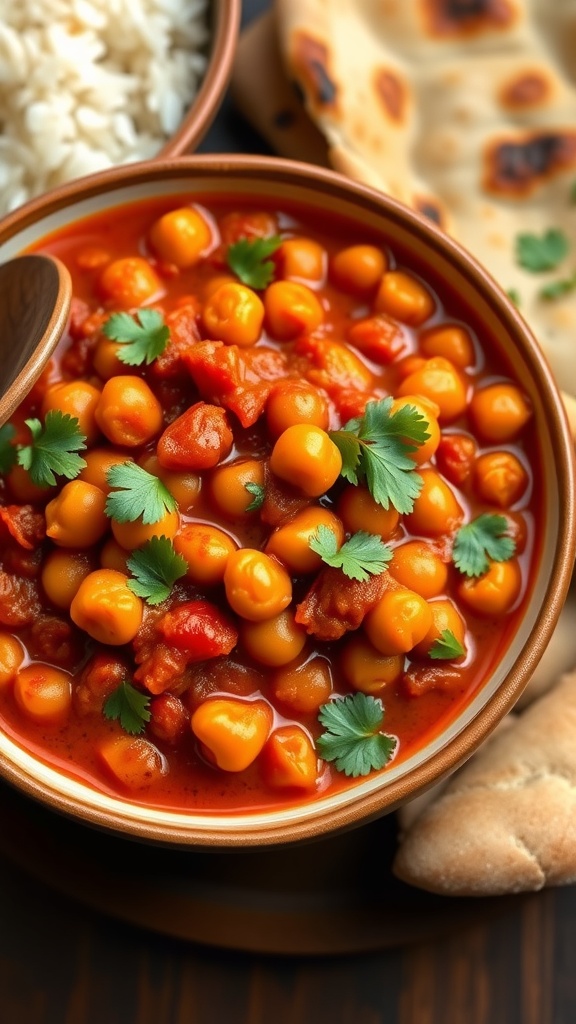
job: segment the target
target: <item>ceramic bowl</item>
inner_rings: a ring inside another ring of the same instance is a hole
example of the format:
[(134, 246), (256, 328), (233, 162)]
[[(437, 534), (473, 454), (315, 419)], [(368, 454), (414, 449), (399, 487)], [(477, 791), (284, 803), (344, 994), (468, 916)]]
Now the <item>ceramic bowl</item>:
[(312, 838), (361, 823), (392, 810), (455, 769), (476, 750), (518, 698), (549, 640), (566, 595), (572, 571), (575, 543), (574, 476), (572, 447), (559, 395), (546, 361), (521, 316), (485, 270), (435, 226), (396, 202), (323, 169), (281, 160), (238, 156), (196, 156), (117, 168), (68, 185), (26, 205), (0, 223), (0, 262), (35, 246), (46, 235), (92, 213), (149, 197), (232, 194), (255, 205), (265, 197), (281, 205), (291, 201), (329, 217), (346, 217), (361, 236), (363, 228), (378, 232), (434, 283), (447, 282), (473, 313), (477, 325), (492, 337), (533, 404), (541, 450), (544, 513), (535, 572), (523, 619), (519, 622), (500, 661), (468, 705), (445, 728), (414, 755), (383, 772), (360, 780), (343, 792), (284, 809), (247, 813), (200, 814), (164, 811), (101, 793), (54, 770), (0, 731), (0, 774), (21, 790), (55, 809), (89, 824), (149, 841), (186, 845), (231, 847), (285, 843)]

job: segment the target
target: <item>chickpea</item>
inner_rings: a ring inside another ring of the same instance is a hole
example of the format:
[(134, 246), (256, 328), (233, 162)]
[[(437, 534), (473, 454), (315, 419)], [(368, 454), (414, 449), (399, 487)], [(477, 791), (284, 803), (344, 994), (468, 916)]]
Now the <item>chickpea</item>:
[(520, 460), (510, 452), (502, 451), (485, 453), (476, 460), (473, 472), (473, 481), (476, 492), (483, 500), (497, 505), (506, 509), (520, 499), (527, 489), (529, 481), (528, 474)]
[(439, 474), (433, 469), (422, 468), (417, 472), (423, 482), (422, 489), (414, 502), (413, 511), (406, 518), (406, 524), (410, 532), (434, 537), (451, 532), (462, 520), (464, 513), (452, 490)]
[(423, 331), (419, 339), (419, 348), (422, 354), (427, 358), (439, 356), (448, 360), (455, 366), (461, 369), (471, 368), (475, 362), (475, 351), (471, 337), (467, 329), (455, 324), (443, 324)]
[(505, 614), (512, 608), (520, 593), (522, 580), (519, 566), (516, 558), (503, 562), (492, 562), (487, 573), (477, 578), (467, 578), (460, 583), (458, 589), (458, 596), (469, 607), (482, 616), (496, 617)]
[(429, 461), (437, 450), (441, 440), (441, 434), (438, 419), (440, 411), (439, 406), (434, 402), (420, 395), (412, 395), (408, 393), (392, 402), (391, 411), (392, 415), (403, 408), (409, 407), (415, 410), (426, 421), (426, 432), (429, 436), (424, 442), (409, 453), (409, 457), (419, 466)]
[(135, 791), (148, 788), (168, 772), (167, 762), (163, 754), (148, 740), (138, 736), (116, 736), (101, 742), (98, 748), (99, 756), (115, 780), (131, 791)]
[(362, 634), (353, 634), (346, 643), (341, 652), (340, 665), (346, 682), (355, 690), (369, 695), (380, 696), (384, 694), (387, 688), (396, 683), (404, 670), (404, 655), (383, 656)]
[(143, 601), (128, 588), (128, 577), (122, 573), (109, 569), (97, 569), (83, 580), (71, 603), (70, 614), (72, 621), (94, 639), (102, 643), (116, 646), (128, 643), (133, 639), (141, 625), (143, 613)]
[(230, 274), (221, 273), (210, 278), (201, 284), (200, 293), (203, 303), (210, 299), (215, 292), (223, 285), (238, 284), (237, 278)]
[(290, 578), (284, 568), (277, 562), (266, 554), (255, 549), (242, 548), (231, 553), (228, 559), (223, 579), (227, 600), (233, 610), (243, 618), (256, 622), (275, 617), (290, 604), (292, 597), (292, 586)]
[(54, 492), (55, 488), (51, 486), (46, 487), (37, 485), (33, 483), (27, 470), (19, 465), (14, 465), (7, 475), (6, 479), (11, 495), (16, 502), (24, 504), (27, 503), (42, 503), (46, 501), (48, 496)]
[(196, 504), (200, 493), (202, 481), (199, 475), (190, 471), (171, 471), (162, 466), (157, 456), (153, 454), (148, 454), (138, 462), (146, 471), (158, 477), (165, 485), (178, 504), (181, 513), (190, 513)]
[(435, 303), (431, 294), (425, 286), (413, 276), (403, 271), (393, 270), (384, 273), (374, 302), (374, 310), (378, 313), (384, 313), (410, 326), (420, 326), (431, 316), (435, 308)]
[(197, 210), (191, 207), (183, 207), (168, 212), (156, 220), (150, 229), (150, 243), (161, 259), (181, 269), (187, 269), (198, 263), (201, 257), (209, 249), (212, 239), (212, 234), (209, 224)]
[(408, 653), (424, 638), (432, 623), (432, 614), (429, 603), (416, 592), (403, 588), (387, 590), (380, 600), (364, 619), (363, 627), (370, 641), (379, 652), (387, 656), (399, 655)]
[(526, 397), (516, 385), (503, 382), (489, 385), (475, 392), (470, 403), (470, 413), (479, 434), (488, 441), (494, 443), (504, 443), (513, 440), (521, 431), (532, 416), (532, 410)]
[(162, 428), (163, 422), (162, 406), (144, 380), (138, 376), (127, 375), (110, 378), (104, 385), (95, 413), (98, 426), (112, 444), (130, 447), (137, 447), (146, 443), (156, 436)]
[(212, 586), (222, 583), (229, 558), (238, 548), (232, 538), (218, 528), (208, 524), (192, 523), (185, 525), (174, 538), (174, 549), (188, 562), (187, 576), (199, 585)]
[(397, 390), (397, 396), (412, 395), (416, 394), (435, 402), (439, 409), (438, 420), (442, 423), (450, 422), (463, 414), (468, 406), (468, 390), (465, 380), (455, 366), (446, 359), (440, 356), (427, 359), (424, 365), (406, 377)]
[(295, 665), (290, 664), (276, 670), (270, 677), (269, 684), (274, 699), (295, 714), (315, 713), (329, 699), (333, 689), (332, 678), (329, 663), (325, 658), (316, 655)]
[(24, 660), (25, 654), (24, 648), (17, 638), (6, 632), (2, 631), (0, 634), (0, 693), (14, 679)]
[(134, 368), (123, 362), (119, 357), (119, 353), (124, 346), (121, 343), (108, 338), (103, 335), (98, 341), (95, 347), (92, 361), (92, 365), (94, 370), (102, 380), (107, 380), (113, 377), (133, 374)]
[(194, 712), (191, 719), (191, 727), (194, 734), (219, 768), (225, 771), (237, 772), (242, 771), (250, 765), (260, 753), (269, 735), (273, 721), (272, 711), (268, 703), (262, 700), (242, 700), (230, 698), (208, 698)]
[(278, 615), (261, 622), (243, 622), (240, 629), (240, 639), (246, 653), (257, 662), (270, 667), (277, 667), (290, 663), (301, 653), (307, 638), (306, 630), (295, 622), (294, 613), (291, 609), (287, 608)]
[(337, 447), (324, 430), (313, 425), (302, 424), (287, 428), (277, 440), (271, 453), (270, 468), (274, 474), (301, 490), (309, 497), (319, 497), (331, 488), (339, 477), (342, 466), (342, 457)]
[(53, 384), (46, 390), (42, 404), (42, 415), (45, 416), (49, 411), (58, 410), (65, 414), (77, 419), (80, 432), (86, 436), (86, 442), (87, 446), (94, 444), (100, 433), (95, 417), (95, 410), (100, 398), (100, 391), (85, 381), (79, 380)]
[(41, 579), (44, 590), (49, 600), (57, 607), (63, 609), (68, 609), (81, 583), (95, 567), (92, 555), (84, 551), (53, 550), (48, 553), (42, 565)]
[(97, 487), (108, 495), (111, 489), (107, 478), (109, 470), (114, 466), (122, 465), (129, 461), (133, 461), (131, 456), (125, 453), (108, 448), (94, 448), (84, 456), (86, 465), (80, 473), (77, 479)]
[(286, 725), (275, 730), (269, 738), (262, 751), (262, 760), (263, 772), (268, 785), (278, 789), (295, 789), (309, 791), (315, 791), (318, 779), (318, 758), (311, 740), (304, 730), (295, 725)]
[(244, 285), (237, 282), (223, 284), (211, 294), (204, 305), (202, 316), (204, 327), (210, 338), (243, 347), (254, 345), (260, 338), (264, 316), (264, 305), (256, 292)]
[(466, 624), (460, 613), (452, 601), (447, 598), (430, 601), (429, 605), (432, 615), (432, 624), (423, 639), (415, 646), (413, 654), (422, 657), (427, 657), (434, 643), (441, 638), (442, 633), (449, 630), (465, 650)]
[(125, 257), (113, 261), (106, 266), (99, 277), (99, 290), (104, 299), (112, 305), (126, 309), (137, 308), (158, 298), (163, 294), (164, 289), (161, 281), (148, 261), (141, 257)]
[(177, 511), (167, 511), (157, 523), (143, 524), (141, 517), (132, 522), (120, 523), (113, 519), (110, 521), (113, 536), (120, 545), (127, 550), (133, 550), (142, 546), (154, 537), (166, 537), (170, 539), (174, 538), (179, 528), (180, 518)]
[(306, 332), (313, 332), (324, 321), (324, 309), (319, 299), (306, 285), (292, 281), (277, 281), (269, 285), (264, 294), (264, 306), (267, 327), (273, 337), (282, 341), (291, 340)]
[(130, 552), (119, 544), (114, 537), (110, 537), (103, 545), (100, 552), (100, 567), (102, 568), (115, 570), (129, 576), (130, 572), (127, 565), (127, 561), (130, 556)]
[(375, 290), (387, 268), (387, 261), (381, 250), (371, 245), (354, 245), (341, 250), (333, 256), (330, 262), (330, 276), (335, 285), (339, 288), (354, 295), (363, 296)]
[(317, 242), (309, 238), (294, 237), (283, 241), (276, 255), (282, 279), (300, 279), (305, 282), (322, 283), (325, 276), (325, 269), (327, 257), (324, 248)]
[(404, 587), (412, 590), (425, 599), (436, 597), (444, 591), (447, 583), (448, 575), (448, 567), (427, 543), (417, 540), (411, 540), (400, 545), (394, 549), (392, 560), (388, 563), (388, 569), (394, 579)]
[(58, 724), (67, 718), (72, 706), (72, 694), (71, 677), (69, 673), (47, 664), (35, 663), (22, 669), (17, 673), (14, 686), (14, 695), (17, 704), (27, 717), (38, 723), (51, 724)]
[(107, 532), (109, 523), (105, 510), (106, 496), (100, 488), (80, 480), (76, 479), (66, 483), (58, 495), (47, 504), (45, 511), (47, 528), (46, 535), (60, 547), (87, 548), (92, 546)]
[(211, 500), (219, 511), (228, 517), (233, 518), (243, 517), (252, 514), (247, 512), (248, 507), (254, 500), (254, 494), (247, 489), (248, 483), (264, 488), (264, 463), (258, 459), (240, 459), (215, 468), (209, 476), (208, 488)]
[(329, 414), (327, 401), (318, 388), (303, 382), (286, 381), (276, 385), (270, 394), (266, 407), (266, 419), (269, 434), (274, 437), (280, 436), (288, 427), (300, 424), (310, 424), (327, 431), (329, 423)]
[(335, 534), (339, 548), (344, 543), (345, 533), (341, 520), (329, 510), (319, 506), (312, 506), (297, 513), (286, 523), (273, 531), (269, 538), (265, 548), (267, 554), (275, 556), (294, 575), (302, 575), (318, 571), (322, 564), (321, 557), (310, 548), (309, 541), (317, 532), (320, 525), (327, 527)]
[(78, 253), (76, 257), (76, 264), (79, 269), (86, 271), (98, 270), (110, 262), (111, 258), (109, 252), (105, 249), (93, 246), (87, 246)]
[(381, 536), (385, 541), (393, 536), (399, 524), (400, 516), (396, 509), (391, 505), (386, 509), (375, 501), (366, 487), (361, 486), (349, 485), (342, 492), (337, 503), (337, 511), (347, 531), (351, 534), (362, 531)]

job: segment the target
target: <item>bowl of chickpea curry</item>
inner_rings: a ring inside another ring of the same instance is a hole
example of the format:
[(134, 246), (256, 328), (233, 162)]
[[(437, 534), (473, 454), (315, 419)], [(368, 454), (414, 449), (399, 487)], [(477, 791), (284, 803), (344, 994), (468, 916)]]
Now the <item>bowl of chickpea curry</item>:
[(519, 315), (487, 273), (441, 232), (397, 203), (323, 170), (278, 160), (246, 157), (194, 157), (115, 169), (62, 188), (5, 219), (0, 226), (1, 258), (33, 251), (57, 256), (71, 272), (74, 293), (69, 324), (48, 367), (0, 432), (0, 771), (3, 777), (50, 806), (102, 827), (157, 841), (228, 846), (288, 842), (347, 827), (388, 811), (463, 763), (514, 703), (551, 635), (569, 583), (575, 543), (572, 450), (556, 388), (543, 356)]

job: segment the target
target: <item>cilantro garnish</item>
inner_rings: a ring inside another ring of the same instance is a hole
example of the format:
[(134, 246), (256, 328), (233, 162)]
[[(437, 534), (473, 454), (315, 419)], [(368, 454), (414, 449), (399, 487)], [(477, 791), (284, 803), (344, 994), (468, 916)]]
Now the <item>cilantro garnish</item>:
[(152, 309), (141, 309), (133, 316), (126, 312), (113, 313), (103, 325), (102, 331), (108, 338), (119, 343), (123, 347), (118, 350), (118, 358), (127, 365), (136, 366), (144, 364), (148, 365), (164, 352), (170, 338), (170, 331), (159, 311)]
[(167, 599), (175, 582), (187, 573), (187, 561), (176, 552), (170, 540), (164, 536), (152, 538), (128, 558), (127, 565), (134, 578), (129, 580), (127, 585), (134, 594), (145, 599), (149, 605), (156, 605)]
[(520, 295), (517, 289), (511, 288), (506, 293), (511, 302), (517, 307), (519, 307), (521, 303)]
[(17, 448), (11, 443), (16, 434), (16, 428), (11, 424), (6, 422), (0, 429), (0, 473), (5, 474), (9, 472), (17, 462)]
[(459, 658), (465, 654), (465, 650), (462, 644), (458, 640), (450, 629), (446, 629), (441, 632), (439, 637), (435, 639), (428, 653), (429, 657), (436, 660), (449, 660)]
[(357, 532), (339, 548), (335, 532), (321, 524), (315, 533), (309, 540), (309, 547), (322, 558), (325, 563), (341, 570), (349, 578), (364, 582), (372, 575), (379, 575), (384, 571), (392, 556), (392, 550), (382, 540), (380, 536), (370, 534), (364, 531)]
[(320, 754), (326, 761), (334, 761), (336, 769), (349, 777), (364, 776), (385, 766), (395, 755), (398, 745), (397, 737), (380, 732), (384, 717), (384, 710), (381, 700), (359, 692), (328, 702), (319, 709), (318, 720), (327, 730), (315, 741)]
[(504, 515), (483, 513), (469, 523), (459, 528), (455, 535), (453, 547), (453, 561), (458, 570), (469, 577), (481, 576), (489, 570), (489, 558), (493, 561), (506, 561), (514, 555), (516, 545), (512, 537), (505, 534), (509, 523)]
[(391, 413), (392, 397), (367, 403), (363, 418), (351, 419), (341, 430), (331, 431), (329, 435), (341, 452), (343, 464), (341, 473), (350, 483), (355, 484), (365, 480), (369, 491), (375, 501), (387, 509), (392, 505), (400, 514), (409, 514), (422, 487), (422, 479), (415, 471), (415, 464), (409, 455), (429, 438), (427, 420), (414, 406), (406, 405)]
[(562, 230), (555, 228), (550, 228), (540, 236), (530, 233), (521, 234), (516, 237), (516, 257), (518, 264), (527, 270), (534, 273), (555, 269), (568, 254), (569, 246), (569, 241), (566, 235)]
[(570, 190), (570, 194), (569, 196), (571, 203), (576, 203), (576, 181), (574, 181), (571, 186)]
[(265, 499), (265, 487), (255, 482), (249, 482), (244, 485), (247, 491), (254, 496), (253, 499), (246, 508), (245, 512), (258, 511), (262, 506)]
[(552, 301), (570, 293), (576, 288), (576, 271), (570, 277), (554, 281), (549, 283), (539, 290), (538, 297), (544, 300)]
[(131, 522), (141, 517), (144, 524), (152, 524), (161, 520), (166, 512), (174, 511), (177, 505), (176, 500), (160, 479), (132, 462), (128, 462), (110, 467), (107, 476), (107, 481), (110, 486), (118, 489), (109, 494), (105, 508), (106, 514), (120, 523)]
[(86, 436), (81, 433), (78, 419), (58, 410), (51, 410), (45, 415), (44, 426), (39, 419), (29, 419), (25, 421), (32, 434), (32, 444), (24, 446), (19, 446), (17, 450), (17, 462), (29, 472), (32, 482), (39, 486), (56, 485), (56, 475), (63, 476), (69, 479), (74, 479), (86, 465), (85, 460), (76, 453), (85, 448)]
[(277, 250), (282, 243), (282, 238), (276, 235), (266, 238), (242, 238), (236, 243), (229, 246), (227, 253), (227, 261), (230, 268), (244, 284), (258, 290), (264, 289), (269, 285), (273, 278), (275, 267), (274, 262), (268, 258)]
[(151, 715), (149, 710), (150, 696), (139, 691), (128, 682), (124, 680), (108, 697), (103, 706), (103, 712), (105, 717), (110, 720), (119, 720), (121, 726), (128, 734), (137, 735), (143, 732), (145, 725), (150, 719)]

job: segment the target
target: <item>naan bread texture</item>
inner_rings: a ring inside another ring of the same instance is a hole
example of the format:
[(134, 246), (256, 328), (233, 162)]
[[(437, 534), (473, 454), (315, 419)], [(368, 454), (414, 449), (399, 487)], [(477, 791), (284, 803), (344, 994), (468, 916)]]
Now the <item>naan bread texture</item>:
[[(576, 89), (574, 85), (576, 40), (576, 0), (276, 0), (281, 49), (287, 73), (302, 91), (306, 109), (328, 140), (330, 161), (337, 170), (388, 193), (439, 223), (485, 265), (504, 290), (515, 293), (520, 309), (536, 335), (562, 389), (576, 396), (576, 287), (551, 301), (541, 297), (542, 287), (558, 280), (570, 280), (576, 269)], [(522, 233), (541, 235), (552, 227), (562, 230), (570, 241), (569, 253), (555, 269), (535, 274), (517, 264), (516, 239)]]

